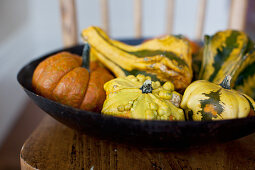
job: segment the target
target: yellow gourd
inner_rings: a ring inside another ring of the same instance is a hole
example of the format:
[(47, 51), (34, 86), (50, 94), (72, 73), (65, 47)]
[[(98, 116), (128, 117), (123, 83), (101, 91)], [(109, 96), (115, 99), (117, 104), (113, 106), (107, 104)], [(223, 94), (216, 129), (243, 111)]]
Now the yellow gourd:
[(181, 107), (185, 110), (186, 119), (199, 121), (212, 120), (217, 120), (239, 118), (243, 118), (248, 116), (249, 114), (254, 113), (255, 104), (253, 99), (246, 95), (242, 93), (232, 89), (230, 87), (231, 76), (226, 76), (220, 85), (203, 80), (199, 80), (192, 83), (188, 86), (184, 93), (183, 98), (181, 103)]
[(174, 85), (170, 82), (166, 82), (161, 86), (159, 81), (153, 82), (149, 76), (139, 75), (136, 76), (130, 75), (131, 76), (117, 78), (105, 83), (104, 87), (107, 96), (103, 106), (102, 113), (104, 114), (117, 116), (122, 117), (139, 119), (162, 120), (185, 120), (184, 114), (182, 109), (178, 108), (181, 100), (181, 95), (174, 91)]
[(142, 74), (147, 76), (149, 75), (154, 81), (158, 80), (162, 82), (171, 81), (174, 85), (177, 90), (183, 90), (191, 83), (192, 77), (192, 53), (192, 49), (189, 41), (182, 37), (172, 36), (165, 36), (161, 38), (157, 38), (149, 40), (141, 44), (136, 46), (128, 45), (118, 41), (110, 39), (100, 28), (96, 27), (89, 27), (83, 30), (82, 35), (83, 39), (90, 44), (92, 48), (91, 51), (93, 56), (94, 56), (110, 70), (117, 77), (124, 77), (130, 75), (135, 75)]

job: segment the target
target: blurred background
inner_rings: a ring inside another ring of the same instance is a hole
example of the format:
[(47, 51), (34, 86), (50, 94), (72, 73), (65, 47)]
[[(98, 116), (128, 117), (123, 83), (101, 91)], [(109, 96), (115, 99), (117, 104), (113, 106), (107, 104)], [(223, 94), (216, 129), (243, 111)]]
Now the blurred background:
[[(33, 105), (17, 82), (16, 76), (20, 68), (30, 61), (47, 53), (62, 47), (61, 19), (59, 4), (59, 0), (0, 0), (0, 146), (2, 146), (0, 153), (6, 157), (11, 151), (7, 150), (14, 147), (19, 150), (21, 145), (40, 120), (44, 113), (39, 111), (34, 111), (38, 108)], [(135, 33), (134, 27), (133, 12), (134, 0), (109, 0), (110, 36), (113, 38), (133, 38)], [(142, 13), (143, 21), (142, 32), (142, 36), (147, 37), (159, 36), (165, 33), (166, 24), (165, 19), (166, 0), (147, 0), (142, 2), (144, 9)], [(195, 27), (199, 0), (176, 0), (174, 6), (175, 9), (173, 33), (185, 35), (191, 39), (195, 39)], [(216, 32), (227, 28), (229, 13), (230, 0), (208, 0), (206, 9), (204, 34), (212, 34)], [(79, 33), (85, 28), (91, 25), (101, 26), (100, 0), (76, 0)], [(18, 133), (12, 135), (13, 129), (17, 128), (17, 122), (23, 120), (27, 122), (19, 124)], [(10, 138), (21, 142), (8, 147), (6, 144), (10, 144)], [(29, 126), (28, 130), (23, 134), (22, 128), (27, 128), (23, 126)], [(24, 116), (25, 112), (30, 112), (30, 115)], [(248, 16), (254, 19), (254, 13)], [(252, 24), (248, 29), (253, 30)], [(20, 156), (15, 152), (17, 159)]]

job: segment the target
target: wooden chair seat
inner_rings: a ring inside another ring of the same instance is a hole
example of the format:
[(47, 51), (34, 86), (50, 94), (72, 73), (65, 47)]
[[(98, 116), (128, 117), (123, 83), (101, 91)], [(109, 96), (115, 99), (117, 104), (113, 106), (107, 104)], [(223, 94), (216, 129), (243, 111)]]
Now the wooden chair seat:
[(58, 122), (49, 116), (46, 116), (39, 126), (27, 140), (22, 148), (20, 156), (21, 162), (21, 169), (62, 169), (138, 169), (136, 170), (145, 169), (219, 169), (254, 169), (255, 165), (255, 134), (233, 141), (221, 144), (212, 144), (194, 148), (190, 148), (179, 151), (155, 150), (151, 150), (134, 147), (103, 140), (101, 140), (85, 135), (80, 134), (73, 130)]

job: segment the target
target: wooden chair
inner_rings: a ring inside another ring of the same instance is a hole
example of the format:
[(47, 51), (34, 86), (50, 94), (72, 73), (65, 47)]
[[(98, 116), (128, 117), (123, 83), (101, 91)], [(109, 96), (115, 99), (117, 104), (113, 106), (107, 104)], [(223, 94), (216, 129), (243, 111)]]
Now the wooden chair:
[[(46, 114), (44, 119), (37, 128), (27, 140), (21, 150), (20, 158), (21, 164), (21, 169), (113, 169), (194, 169), (234, 169), (238, 168), (249, 169), (254, 169), (255, 165), (255, 133), (249, 136), (241, 139), (222, 144), (205, 146), (182, 151), (174, 152), (167, 151), (161, 152), (126, 146), (108, 141), (100, 140), (86, 135), (82, 135), (58, 122)], [(64, 46), (72, 46), (78, 43), (77, 23), (75, 4), (75, 0), (60, 0), (62, 19), (62, 29)], [(244, 29), (246, 16), (247, 0), (232, 0), (228, 28)], [(196, 35), (196, 39), (201, 39), (203, 31), (206, 5), (206, 0), (199, 0), (199, 9), (197, 14)], [(142, 0), (134, 0), (135, 24), (135, 38), (141, 37), (142, 23), (142, 18), (141, 14), (142, 8)], [(168, 9), (166, 13), (166, 21), (167, 25), (166, 32), (168, 34), (172, 33), (173, 23), (174, 7), (175, 0), (168, 0)], [(110, 28), (108, 22), (108, 0), (101, 0), (102, 15), (103, 25), (103, 29), (108, 32)]]
[[(75, 0), (60, 0), (60, 5), (62, 20), (62, 31), (64, 47), (76, 45), (78, 43), (77, 20), (76, 13)], [(247, 10), (248, 0), (231, 0), (230, 10), (229, 15), (228, 28), (243, 30), (245, 25)], [(196, 28), (195, 39), (199, 40), (202, 38), (204, 27), (204, 23), (206, 11), (207, 0), (199, 0), (199, 4), (197, 14), (197, 19)], [(142, 6), (143, 0), (134, 0), (134, 12), (135, 38), (140, 38), (142, 34)], [(165, 21), (166, 25), (165, 34), (171, 34), (173, 30), (174, 18), (174, 13), (175, 9), (174, 8), (175, 0), (167, 0), (167, 7), (165, 13)], [(102, 26), (105, 31), (109, 32), (110, 28), (109, 23), (109, 9), (108, 0), (101, 0), (101, 8)]]

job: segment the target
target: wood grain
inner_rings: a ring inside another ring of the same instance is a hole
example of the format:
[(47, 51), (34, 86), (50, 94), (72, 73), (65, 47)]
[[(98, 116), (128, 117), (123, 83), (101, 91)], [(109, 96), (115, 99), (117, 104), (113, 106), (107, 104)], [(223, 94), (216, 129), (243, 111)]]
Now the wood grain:
[(109, 33), (109, 29), (110, 31), (109, 26), (109, 9), (108, 0), (101, 0), (101, 10), (102, 14), (101, 12), (102, 22), (103, 29), (108, 35)]
[(248, 6), (248, 0), (231, 0), (231, 4), (229, 16), (229, 20), (228, 27), (231, 29), (244, 30), (246, 19), (247, 10)]
[(33, 133), (23, 146), (20, 156), (22, 169), (32, 169), (28, 167), (34, 167), (34, 169), (119, 169), (248, 169), (254, 169), (255, 165), (255, 134), (245, 137), (241, 139), (222, 144), (214, 144), (193, 148), (186, 149), (181, 151), (154, 150), (144, 149), (103, 140), (101, 140), (81, 134), (59, 123), (49, 116), (46, 116), (37, 129)]
[(62, 33), (63, 43), (65, 47), (73, 46), (77, 44), (78, 43), (78, 39), (77, 22), (76, 11), (75, 0), (60, 0), (61, 22), (62, 20)]
[(203, 34), (204, 28), (205, 17), (206, 11), (206, 6), (207, 0), (199, 0), (198, 6), (198, 10), (197, 17), (196, 26), (195, 39), (197, 40), (201, 40)]
[(168, 34), (168, 35), (173, 33), (173, 29), (174, 17), (174, 12), (175, 0), (167, 0), (166, 11), (166, 34)]
[(142, 35), (142, 0), (134, 0), (134, 17), (135, 33), (135, 38), (140, 38)]

